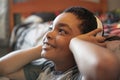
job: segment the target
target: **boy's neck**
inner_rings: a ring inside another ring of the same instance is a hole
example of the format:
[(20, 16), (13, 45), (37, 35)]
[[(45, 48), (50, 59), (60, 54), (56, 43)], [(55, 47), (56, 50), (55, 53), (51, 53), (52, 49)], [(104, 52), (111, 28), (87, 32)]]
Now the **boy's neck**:
[(68, 62), (64, 63), (66, 62), (64, 62), (60, 64), (56, 64), (55, 62), (55, 69), (56, 71), (60, 71), (64, 72), (73, 67), (77, 65), (76, 64), (75, 61), (71, 61), (73, 62), (70, 61)]

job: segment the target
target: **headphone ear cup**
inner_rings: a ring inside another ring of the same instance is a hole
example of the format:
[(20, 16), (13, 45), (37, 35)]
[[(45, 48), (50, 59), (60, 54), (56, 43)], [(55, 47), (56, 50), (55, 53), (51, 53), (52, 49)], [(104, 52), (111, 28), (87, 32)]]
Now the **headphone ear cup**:
[[(102, 22), (98, 19), (99, 18), (95, 16), (97, 23), (97, 28), (99, 28), (103, 29), (103, 25)], [(102, 31), (97, 34), (97, 35), (102, 36), (103, 36), (104, 30), (102, 30)]]

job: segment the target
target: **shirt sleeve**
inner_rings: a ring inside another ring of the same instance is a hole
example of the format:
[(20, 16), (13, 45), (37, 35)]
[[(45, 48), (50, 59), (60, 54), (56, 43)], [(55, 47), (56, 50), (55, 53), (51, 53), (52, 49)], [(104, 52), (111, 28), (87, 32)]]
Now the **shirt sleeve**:
[(44, 67), (46, 63), (47, 62), (49, 62), (45, 59), (40, 59), (35, 61), (34, 61), (30, 63), (24, 67), (24, 72), (26, 79), (27, 80), (36, 80), (38, 77), (40, 73)]

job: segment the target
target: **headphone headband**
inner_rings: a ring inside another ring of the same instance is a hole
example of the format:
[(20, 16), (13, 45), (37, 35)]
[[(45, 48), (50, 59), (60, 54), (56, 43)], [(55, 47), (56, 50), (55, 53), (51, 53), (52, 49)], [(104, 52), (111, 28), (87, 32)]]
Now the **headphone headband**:
[[(97, 28), (99, 28), (103, 29), (103, 25), (101, 21), (100, 22), (100, 18), (99, 20), (97, 16), (95, 16), (97, 23)], [(98, 35), (102, 36), (103, 35), (103, 31), (97, 34)]]

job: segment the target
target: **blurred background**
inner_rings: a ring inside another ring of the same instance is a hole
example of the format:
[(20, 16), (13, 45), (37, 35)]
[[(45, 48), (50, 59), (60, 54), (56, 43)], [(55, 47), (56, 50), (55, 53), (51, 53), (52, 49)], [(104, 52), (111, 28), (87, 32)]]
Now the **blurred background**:
[[(54, 0), (47, 1), (35, 0), (0, 0), (0, 56), (2, 56), (12, 51), (22, 49), (33, 47), (37, 45), (41, 44), (41, 42), (42, 38), (47, 31), (47, 30), (50, 25), (50, 24), (58, 14), (62, 12), (65, 8), (72, 6), (83, 6), (89, 9), (95, 13), (103, 23), (104, 27), (105, 34), (103, 35), (107, 35), (117, 33), (119, 37), (120, 35), (120, 0), (58, 0), (60, 1)], [(93, 2), (98, 5), (100, 6), (96, 7), (94, 5), (90, 5), (88, 4), (93, 4)], [(102, 7), (99, 9), (97, 8)]]

